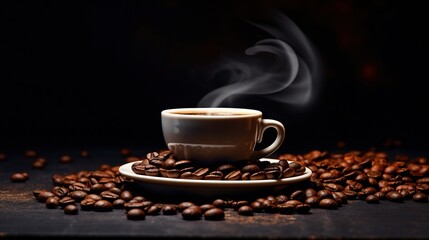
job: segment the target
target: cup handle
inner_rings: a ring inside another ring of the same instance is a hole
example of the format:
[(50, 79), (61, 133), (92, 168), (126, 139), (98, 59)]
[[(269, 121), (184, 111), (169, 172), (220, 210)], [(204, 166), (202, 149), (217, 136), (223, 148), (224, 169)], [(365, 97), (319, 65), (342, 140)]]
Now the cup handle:
[(253, 153), (251, 157), (252, 160), (256, 160), (267, 156), (276, 151), (281, 145), (282, 144), (285, 137), (285, 129), (284, 125), (280, 122), (275, 120), (269, 119), (262, 119), (260, 123), (260, 129), (258, 133), (257, 140), (258, 144), (262, 141), (263, 135), (266, 129), (271, 128), (272, 128), (276, 129), (277, 133), (277, 134), (276, 138), (272, 144), (261, 150), (255, 151)]

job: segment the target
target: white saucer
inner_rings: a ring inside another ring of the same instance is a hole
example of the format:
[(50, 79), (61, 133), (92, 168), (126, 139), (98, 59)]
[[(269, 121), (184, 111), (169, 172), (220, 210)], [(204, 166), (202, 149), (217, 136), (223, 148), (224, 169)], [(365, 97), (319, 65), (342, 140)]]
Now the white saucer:
[[(309, 179), (312, 173), (311, 169), (306, 168), (305, 172), (301, 175), (291, 177), (287, 178), (277, 179), (251, 180), (206, 180), (184, 179), (148, 176), (134, 173), (131, 166), (136, 162), (131, 162), (120, 166), (119, 171), (122, 175), (137, 182), (143, 187), (152, 191), (160, 192), (169, 194), (170, 193), (178, 193), (204, 195), (219, 195), (232, 193), (236, 194), (240, 194), (257, 191), (268, 191), (275, 189), (281, 189), (289, 185), (307, 180)], [(277, 162), (279, 159), (262, 158), (261, 161), (267, 160), (271, 162)]]

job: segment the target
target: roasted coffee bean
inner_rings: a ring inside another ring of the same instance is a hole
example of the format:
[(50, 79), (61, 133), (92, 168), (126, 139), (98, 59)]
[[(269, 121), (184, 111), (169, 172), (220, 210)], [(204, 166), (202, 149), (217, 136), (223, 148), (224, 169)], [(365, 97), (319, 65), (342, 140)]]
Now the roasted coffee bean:
[(266, 173), (264, 171), (260, 171), (258, 172), (252, 173), (249, 178), (251, 180), (262, 180), (267, 178)]
[(168, 178), (179, 178), (181, 174), (181, 171), (178, 169), (169, 169), (166, 174)]
[(224, 164), (220, 166), (215, 169), (216, 171), (220, 171), (225, 175), (226, 175), (233, 171), (234, 170), (236, 170), (236, 166), (232, 164)]
[(305, 192), (302, 190), (296, 190), (298, 191), (294, 191), (290, 196), (290, 199), (297, 200), (302, 202), (305, 201), (306, 195), (305, 197)]
[(193, 206), (191, 206), (185, 209), (181, 212), (182, 218), (186, 220), (197, 220), (201, 218), (202, 217), (202, 213), (200, 207), (195, 205)]
[(294, 205), (285, 203), (286, 204), (280, 204), (276, 206), (277, 209), (280, 214), (291, 214), (295, 211), (295, 207)]
[(281, 194), (279, 195), (278, 195), (275, 197), (278, 204), (280, 204), (284, 203), (290, 199), (285, 195)]
[(41, 169), (45, 168), (46, 164), (47, 164), (47, 160), (44, 158), (40, 157), (38, 158), (32, 162), (32, 168), (37, 169)]
[(36, 197), (37, 201), (45, 203), (46, 201), (49, 197), (53, 197), (55, 196), (52, 192), (48, 191), (41, 191)]
[(60, 162), (64, 163), (68, 163), (72, 162), (73, 158), (72, 159), (71, 155), (65, 154), (63, 155), (61, 155), (59, 159)]
[(310, 212), (311, 208), (312, 207), (308, 204), (300, 204), (302, 205), (298, 205), (295, 207), (295, 211), (300, 214), (308, 214)]
[(127, 211), (127, 219), (132, 220), (144, 220), (146, 215), (146, 214), (143, 210), (136, 208), (132, 209), (131, 209)]
[(249, 216), (253, 215), (253, 210), (251, 206), (247, 205), (242, 205), (244, 206), (240, 206), (237, 211), (239, 215), (242, 215)]
[(160, 214), (162, 207), (161, 208), (159, 207), (157, 206), (159, 205), (151, 205), (153, 206), (149, 206), (146, 211), (146, 214), (149, 215), (158, 215)]
[(104, 191), (100, 193), (100, 195), (102, 198), (111, 202), (115, 201), (115, 200), (120, 198), (121, 197), (117, 194), (110, 191)]
[(344, 204), (348, 203), (348, 198), (346, 194), (344, 192), (340, 191), (339, 192), (335, 192), (331, 193), (334, 195), (332, 196), (337, 196), (340, 200), (341, 198), (341, 202)]
[(88, 211), (93, 210), (95, 202), (97, 201), (91, 198), (86, 198), (81, 201), (80, 202), (81, 210)]
[(102, 199), (103, 198), (99, 195), (91, 193), (91, 194), (86, 195), (84, 199), (85, 199), (89, 198), (94, 200), (97, 201)]
[(24, 156), (28, 158), (34, 158), (38, 156), (37, 152), (34, 150), (30, 150), (32, 149), (25, 151)]
[(131, 168), (134, 173), (144, 175), (145, 173), (145, 164), (144, 164), (141, 162), (134, 162), (136, 163), (132, 164)]
[(109, 201), (102, 199), (103, 200), (99, 200), (94, 203), (94, 211), (101, 212), (112, 211), (113, 207), (112, 203), (109, 202)]
[(130, 200), (130, 201), (125, 203), (124, 206), (125, 210), (127, 210), (127, 211), (131, 209), (136, 208), (144, 209), (147, 205), (142, 202), (144, 201), (134, 201)]
[(249, 165), (244, 165), (246, 166), (242, 167), (241, 171), (244, 173), (248, 172), (251, 173), (255, 173), (260, 171), (260, 169), (258, 165), (254, 164), (247, 164)]
[(291, 161), (290, 163), (289, 161), (289, 167), (294, 168), (296, 170), (300, 169), (301, 168), (301, 164), (295, 161)]
[(240, 200), (242, 201), (236, 201), (232, 202), (231, 206), (234, 210), (238, 210), (241, 206), (249, 205), (248, 201), (244, 200)]
[(309, 198), (307, 197), (317, 196), (317, 191), (315, 189), (311, 188), (306, 188), (304, 192), (306, 197)]
[(287, 178), (291, 177), (295, 175), (295, 169), (292, 167), (287, 167), (289, 168), (285, 168), (282, 172), (282, 178)]
[(208, 209), (203, 213), (204, 219), (209, 220), (223, 220), (225, 218), (225, 214), (223, 210), (219, 208), (212, 208)]
[(428, 202), (428, 196), (425, 194), (421, 192), (419, 192), (415, 193), (412, 197), (412, 199), (416, 202)]
[(82, 200), (88, 195), (87, 192), (79, 190), (75, 190), (77, 191), (73, 191), (69, 193), (69, 196), (74, 199), (78, 202), (80, 202)]
[(133, 194), (132, 192), (128, 190), (125, 190), (120, 193), (120, 198), (126, 201), (128, 201), (132, 199), (133, 199)]
[(240, 170), (234, 170), (232, 171), (225, 176), (225, 180), (240, 180), (241, 176), (241, 174), (242, 174)]
[(224, 209), (227, 207), (227, 202), (225, 200), (221, 199), (217, 199), (213, 201), (212, 205), (217, 208)]
[(270, 170), (268, 171), (264, 170), (265, 174), (267, 179), (277, 179), (282, 177), (282, 172), (278, 169), (274, 170)]
[(380, 202), (380, 198), (378, 196), (374, 194), (369, 194), (371, 195), (366, 196), (365, 201), (368, 203), (378, 203)]
[(173, 205), (167, 204), (162, 206), (162, 213), (165, 215), (173, 215), (177, 214), (177, 208)]
[(190, 167), (192, 163), (190, 160), (178, 160), (180, 161), (176, 161), (174, 165), (174, 168), (176, 168), (180, 170), (181, 170), (185, 168)]
[(323, 190), (319, 190), (317, 194), (317, 195), (320, 199), (329, 198), (333, 198), (332, 193), (330, 190), (324, 189)]
[(79, 154), (80, 156), (80, 157), (84, 158), (88, 158), (89, 156), (90, 155), (88, 150), (81, 150)]
[(288, 161), (284, 159), (280, 159), (277, 164), (281, 166), (282, 166), (283, 169), (285, 169), (289, 167), (289, 165)]
[(306, 169), (304, 166), (299, 167), (301, 168), (295, 169), (295, 171), (294, 176), (298, 176), (304, 174), (304, 173)]
[(178, 211), (181, 212), (185, 209), (196, 205), (192, 202), (182, 202), (178, 204)]
[(74, 205), (76, 202), (76, 200), (68, 196), (64, 197), (59, 200), (59, 205), (63, 208), (68, 205)]
[(28, 180), (29, 178), (29, 177), (28, 173), (22, 172), (18, 172), (11, 174), (10, 179), (13, 182), (24, 182)]
[(53, 188), (52, 193), (57, 196), (61, 198), (67, 196), (69, 192), (68, 188), (62, 187), (57, 186)]
[(194, 178), (196, 179), (204, 179), (204, 176), (209, 172), (209, 168), (200, 168), (198, 169), (191, 174), (196, 177)]
[(325, 199), (321, 199), (319, 203), (319, 207), (321, 208), (328, 209), (337, 209), (338, 205), (337, 201), (333, 200), (335, 199), (329, 198), (323, 198)]
[(174, 168), (176, 161), (175, 159), (170, 157), (171, 158), (167, 158), (164, 162), (164, 166), (166, 169), (170, 169)]
[(113, 201), (112, 205), (114, 209), (120, 209), (124, 208), (124, 206), (126, 202), (125, 200), (121, 199), (117, 199)]
[(200, 208), (202, 212), (203, 213), (204, 213), (208, 210), (216, 207), (212, 204), (204, 204), (200, 206)]
[(56, 197), (51, 197), (47, 198), (45, 204), (47, 208), (57, 208), (59, 205), (59, 201), (58, 197), (54, 196)]
[(386, 195), (386, 199), (390, 200), (388, 201), (397, 202), (402, 202), (404, 199), (402, 195), (398, 192), (393, 190), (394, 191), (387, 192)]
[(318, 207), (320, 199), (318, 196), (311, 196), (307, 198), (306, 198), (304, 202), (304, 203), (309, 205), (314, 208), (317, 207)]
[(78, 214), (79, 210), (77, 206), (73, 204), (70, 204), (66, 205), (63, 209), (63, 210), (65, 214), (73, 215)]

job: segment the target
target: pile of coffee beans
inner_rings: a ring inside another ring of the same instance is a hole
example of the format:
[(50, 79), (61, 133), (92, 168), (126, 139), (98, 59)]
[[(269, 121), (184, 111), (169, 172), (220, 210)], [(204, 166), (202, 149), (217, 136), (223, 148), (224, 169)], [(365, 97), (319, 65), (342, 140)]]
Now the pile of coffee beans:
[(211, 167), (201, 167), (195, 166), (191, 160), (178, 160), (168, 151), (154, 152), (148, 153), (144, 159), (140, 161), (136, 161), (132, 166), (132, 170), (135, 174), (159, 177), (205, 180), (253, 180), (276, 179), (287, 178), (304, 174), (306, 168), (296, 161), (290, 163), (286, 160), (282, 159), (274, 163), (267, 160), (263, 161), (250, 161), (238, 162), (233, 164), (229, 163), (221, 164), (219, 166)]
[[(295, 171), (306, 167), (312, 170), (312, 174), (309, 180), (292, 185), (284, 190), (273, 195), (259, 196), (248, 196), (241, 199), (214, 199), (203, 202), (194, 202), (194, 199), (178, 202), (155, 202), (156, 196), (144, 196), (135, 186), (133, 180), (126, 178), (119, 173), (119, 166), (101, 165), (96, 170), (83, 170), (76, 173), (63, 175), (57, 174), (52, 176), (53, 189), (34, 190), (33, 193), (38, 202), (45, 204), (46, 208), (55, 208), (62, 209), (65, 214), (77, 214), (81, 211), (109, 212), (115, 209), (122, 209), (126, 214), (126, 218), (130, 220), (145, 220), (147, 216), (168, 215), (180, 215), (185, 220), (224, 220), (228, 210), (235, 211), (241, 216), (252, 216), (258, 213), (283, 214), (308, 214), (313, 208), (330, 209), (335, 209), (351, 201), (363, 200), (370, 204), (380, 203), (381, 201), (402, 202), (409, 200), (417, 202), (427, 203), (429, 191), (429, 163), (426, 157), (411, 158), (403, 155), (397, 155), (391, 160), (385, 152), (368, 151), (364, 152), (356, 151), (351, 151), (344, 153), (332, 153), (315, 150), (304, 154), (284, 154), (279, 157), (279, 164), (263, 163), (247, 163), (239, 168), (234, 168), (240, 170), (241, 178), (246, 173), (255, 173), (260, 171), (246, 169), (257, 168), (265, 172), (266, 176), (272, 173), (267, 168), (276, 169), (278, 176), (283, 174), (285, 169), (293, 168)], [(144, 159), (140, 158), (135, 162), (134, 169), (140, 169), (145, 174), (155, 172), (162, 176), (162, 169), (185, 169), (191, 167), (188, 162), (179, 164), (165, 151), (148, 153)], [(198, 174), (198, 170), (182, 171), (180, 176), (188, 172), (194, 175), (191, 179), (204, 179), (212, 171), (204, 171), (203, 178)], [(224, 180), (228, 174), (221, 169), (212, 170), (222, 172)], [(145, 168), (149, 165), (157, 167)], [(166, 166), (171, 163), (172, 167)]]
[[(364, 152), (358, 151), (351, 151), (344, 154), (332, 154), (316, 150), (303, 155), (282, 154), (279, 158), (298, 162), (302, 165), (308, 167), (312, 172), (310, 182), (314, 188), (320, 191), (316, 193), (310, 193), (306, 189), (306, 196), (316, 196), (315, 199), (306, 199), (306, 202), (314, 201), (313, 205), (320, 204), (328, 195), (339, 203), (343, 203), (345, 199), (357, 199), (364, 200), (369, 203), (377, 203), (381, 200), (386, 199), (395, 202), (402, 202), (408, 199), (412, 199), (417, 202), (428, 202), (429, 186), (429, 163), (426, 157), (419, 157), (411, 158), (408, 156), (399, 154), (390, 159), (387, 153), (371, 151)], [(324, 190), (324, 194), (319, 193)]]

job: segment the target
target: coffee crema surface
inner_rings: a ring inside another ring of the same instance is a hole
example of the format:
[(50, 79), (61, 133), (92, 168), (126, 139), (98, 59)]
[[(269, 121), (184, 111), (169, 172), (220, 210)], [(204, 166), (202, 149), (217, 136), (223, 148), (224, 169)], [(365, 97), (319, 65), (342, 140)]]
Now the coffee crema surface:
[(209, 116), (241, 116), (250, 115), (250, 113), (240, 112), (192, 112), (188, 111), (190, 112), (171, 112), (172, 114), (185, 115), (192, 115)]

